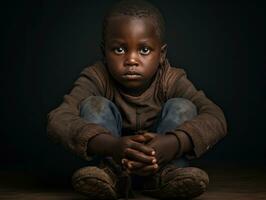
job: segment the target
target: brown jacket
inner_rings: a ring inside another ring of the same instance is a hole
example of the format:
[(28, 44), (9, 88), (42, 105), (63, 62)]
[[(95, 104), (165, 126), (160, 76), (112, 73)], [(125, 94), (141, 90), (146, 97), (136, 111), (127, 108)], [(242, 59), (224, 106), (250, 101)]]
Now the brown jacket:
[(186, 77), (185, 71), (179, 68), (174, 68), (169, 65), (167, 60), (164, 65), (160, 66), (155, 78), (150, 87), (143, 93), (137, 97), (130, 96), (123, 93), (117, 89), (105, 66), (100, 61), (94, 65), (86, 67), (81, 73), (79, 78), (75, 83), (70, 93), (64, 96), (64, 101), (60, 106), (50, 112), (48, 116), (48, 135), (55, 141), (63, 144), (68, 149), (87, 160), (91, 159), (88, 155), (87, 148), (88, 141), (96, 135), (104, 133), (109, 134), (108, 130), (96, 124), (87, 122), (80, 117), (80, 102), (90, 96), (102, 96), (114, 102), (120, 111), (123, 119), (123, 128), (134, 131), (145, 130), (149, 130), (160, 112), (164, 102), (171, 98), (178, 97), (186, 98), (194, 103), (197, 107), (198, 115), (190, 121), (187, 121), (172, 132), (177, 133), (182, 131), (189, 136), (193, 144), (193, 153), (192, 157), (199, 157), (226, 135), (227, 131), (226, 122), (224, 115), (221, 109), (206, 97), (202, 91), (198, 91)]

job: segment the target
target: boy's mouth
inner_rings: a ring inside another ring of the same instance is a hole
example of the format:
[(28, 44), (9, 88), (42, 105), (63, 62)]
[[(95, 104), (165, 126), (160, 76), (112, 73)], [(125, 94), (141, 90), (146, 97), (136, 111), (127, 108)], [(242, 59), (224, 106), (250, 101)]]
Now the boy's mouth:
[(136, 72), (130, 71), (126, 73), (123, 75), (123, 78), (131, 80), (138, 79), (142, 77), (141, 74), (140, 74)]

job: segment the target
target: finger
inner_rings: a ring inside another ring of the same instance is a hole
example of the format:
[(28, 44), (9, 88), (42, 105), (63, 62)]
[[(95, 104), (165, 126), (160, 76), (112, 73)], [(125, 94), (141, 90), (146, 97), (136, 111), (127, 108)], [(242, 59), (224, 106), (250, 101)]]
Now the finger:
[(131, 137), (132, 140), (140, 143), (144, 143), (146, 140), (146, 138), (142, 135), (135, 135)]
[(122, 165), (124, 165), (126, 167), (129, 160), (124, 158), (121, 160)]
[(128, 169), (129, 168), (131, 170), (135, 170), (146, 166), (147, 164), (140, 162), (126, 160), (128, 161), (125, 163)]
[(123, 166), (127, 173), (130, 174), (132, 169), (134, 170), (130, 164), (129, 165), (129, 161), (125, 161), (123, 164)]
[(153, 164), (155, 165), (149, 165), (139, 169), (135, 170), (131, 170), (131, 173), (134, 174), (144, 176), (150, 175), (156, 172), (157, 170), (158, 172), (158, 168), (159, 168), (157, 164)]
[(139, 143), (135, 142), (131, 144), (130, 148), (132, 148), (139, 151), (143, 152), (144, 154), (151, 155), (155, 155), (155, 152), (153, 148), (146, 145)]
[(145, 167), (147, 164), (141, 162), (131, 161), (130, 160), (128, 167), (129, 165), (129, 168), (134, 170), (137, 169)]
[(125, 152), (123, 153), (125, 153), (125, 157), (133, 161), (141, 162), (149, 164), (156, 163), (157, 161), (155, 157), (151, 156), (149, 156), (141, 152), (131, 148), (126, 148)]
[(122, 164), (123, 164), (125, 168), (131, 169), (132, 168), (132, 164), (130, 163), (133, 162), (129, 160), (125, 158), (124, 157)]
[(148, 132), (144, 133), (143, 136), (145, 137), (147, 144), (149, 142), (156, 137), (157, 134), (152, 133)]
[(147, 164), (139, 162), (133, 161), (127, 159), (123, 159), (124, 161), (123, 160), (123, 165), (130, 170), (134, 170), (147, 166)]

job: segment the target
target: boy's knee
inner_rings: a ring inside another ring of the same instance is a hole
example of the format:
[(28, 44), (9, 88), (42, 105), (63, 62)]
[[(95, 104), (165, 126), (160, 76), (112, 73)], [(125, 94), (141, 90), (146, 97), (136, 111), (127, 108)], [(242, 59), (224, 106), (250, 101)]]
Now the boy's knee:
[(189, 118), (195, 117), (197, 114), (197, 109), (195, 105), (189, 100), (184, 98), (171, 98), (165, 103), (165, 107), (168, 111), (169, 112), (173, 112), (174, 115), (184, 115), (188, 117)]
[(110, 104), (110, 101), (107, 99), (103, 97), (99, 96), (90, 96), (81, 102), (80, 107), (80, 111), (82, 116), (82, 113), (90, 111), (91, 112), (96, 113), (100, 113), (104, 111), (106, 107)]
[(122, 118), (119, 111), (113, 102), (109, 100), (106, 98), (99, 96), (90, 96), (81, 102), (80, 107), (80, 117), (81, 117), (89, 122), (97, 124), (107, 129), (115, 136), (119, 136), (121, 131), (122, 125)]

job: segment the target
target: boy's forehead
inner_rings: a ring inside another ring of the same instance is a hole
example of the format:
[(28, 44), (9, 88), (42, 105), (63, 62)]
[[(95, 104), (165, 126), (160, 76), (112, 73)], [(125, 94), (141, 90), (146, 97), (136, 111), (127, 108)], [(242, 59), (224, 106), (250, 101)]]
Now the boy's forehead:
[(109, 37), (111, 36), (115, 36), (121, 34), (121, 32), (126, 32), (130, 33), (135, 32), (140, 32), (145, 35), (154, 35), (154, 34), (156, 31), (156, 23), (154, 23), (154, 19), (151, 19), (153, 18), (148, 16), (143, 17), (127, 16), (116, 16), (109, 19), (109, 23), (106, 32)]

